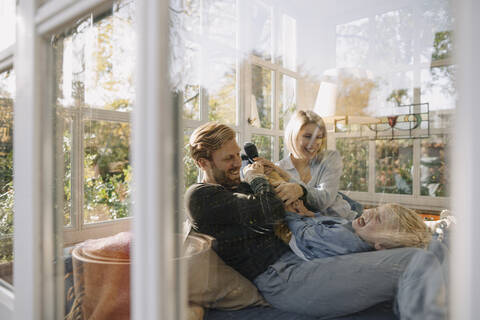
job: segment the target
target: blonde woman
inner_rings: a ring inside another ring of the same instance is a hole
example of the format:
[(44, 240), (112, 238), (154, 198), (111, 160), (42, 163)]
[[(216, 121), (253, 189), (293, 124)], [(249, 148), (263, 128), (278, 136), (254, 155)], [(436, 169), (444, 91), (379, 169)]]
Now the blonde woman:
[(265, 159), (259, 158), (260, 162), (269, 170), (275, 171), (288, 180), (288, 183), (280, 183), (276, 185), (275, 190), (277, 194), (284, 202), (288, 206), (298, 199), (304, 200), (305, 204), (311, 211), (318, 212), (322, 215), (335, 216), (350, 220), (352, 220), (359, 214), (352, 209), (350, 205), (339, 193), (339, 185), (343, 167), (342, 159), (338, 151), (326, 150), (327, 134), (325, 124), (322, 118), (312, 111), (297, 110), (292, 116), (285, 130), (285, 144), (290, 153), (287, 157), (275, 165)]

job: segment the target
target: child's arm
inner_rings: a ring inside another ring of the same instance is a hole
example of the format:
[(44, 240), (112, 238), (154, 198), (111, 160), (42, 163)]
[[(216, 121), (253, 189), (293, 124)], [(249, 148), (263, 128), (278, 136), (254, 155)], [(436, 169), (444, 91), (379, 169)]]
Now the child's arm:
[(346, 220), (332, 217), (314, 217), (316, 218), (303, 217), (291, 212), (287, 212), (286, 216), (286, 220), (293, 236), (291, 241), (295, 241), (297, 246), (309, 260), (313, 259), (346, 254), (357, 252), (369, 251), (373, 248), (362, 240), (354, 233), (341, 225)]

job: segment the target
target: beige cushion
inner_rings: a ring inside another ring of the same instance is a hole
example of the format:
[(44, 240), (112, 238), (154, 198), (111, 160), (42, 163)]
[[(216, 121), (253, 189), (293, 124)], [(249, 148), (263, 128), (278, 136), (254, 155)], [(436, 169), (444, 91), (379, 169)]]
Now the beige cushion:
[(251, 282), (225, 263), (221, 259), (211, 248), (214, 239), (206, 235), (197, 233), (191, 233), (187, 238), (185, 242), (185, 253), (187, 257), (189, 303), (199, 305), (207, 308), (211, 308), (229, 310), (236, 310), (251, 306), (269, 306), (260, 294), (255, 286)]

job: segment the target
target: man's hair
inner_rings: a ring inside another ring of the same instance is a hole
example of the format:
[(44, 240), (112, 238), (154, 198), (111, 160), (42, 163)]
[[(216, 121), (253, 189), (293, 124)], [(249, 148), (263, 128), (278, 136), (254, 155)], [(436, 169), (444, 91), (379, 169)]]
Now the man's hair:
[(326, 149), (327, 143), (327, 136), (326, 127), (324, 122), (322, 118), (313, 111), (309, 111), (297, 110), (292, 116), (287, 125), (285, 129), (285, 142), (288, 149), (293, 155), (296, 158), (300, 158), (300, 154), (296, 147), (297, 143), (297, 138), (299, 133), (304, 126), (312, 123), (318, 126), (323, 136), (322, 145), (317, 153), (320, 153)]
[(426, 248), (431, 240), (432, 236), (422, 218), (415, 211), (394, 203), (390, 203), (381, 206), (393, 218), (391, 222), (394, 226), (393, 230), (379, 235), (374, 238), (385, 248), (408, 247), (413, 247)]
[(219, 149), (227, 142), (235, 138), (235, 131), (226, 125), (215, 122), (209, 122), (197, 128), (192, 134), (189, 141), (190, 153), (191, 157), (197, 162), (202, 158), (209, 159), (210, 161), (213, 152)]

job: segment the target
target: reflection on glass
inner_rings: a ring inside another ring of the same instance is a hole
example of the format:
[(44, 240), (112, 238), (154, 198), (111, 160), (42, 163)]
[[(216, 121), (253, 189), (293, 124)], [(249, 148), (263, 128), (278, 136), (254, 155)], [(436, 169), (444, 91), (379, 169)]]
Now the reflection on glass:
[(2, 0), (0, 3), (0, 28), (1, 32), (0, 41), (0, 51), (4, 50), (14, 44), (16, 31), (15, 27), (16, 9), (16, 0)]
[(297, 21), (292, 17), (286, 14), (281, 14), (281, 31), (277, 34), (280, 52), (276, 56), (276, 63), (283, 65), (283, 67), (291, 70), (296, 71), (297, 67)]
[(368, 192), (368, 141), (363, 140), (342, 138), (343, 139), (336, 139), (336, 148), (340, 153), (343, 159), (343, 171), (340, 180), (340, 190), (357, 191)]
[(58, 97), (57, 102), (64, 107), (75, 107), (80, 106), (119, 111), (131, 111), (134, 94), (133, 72), (135, 64), (135, 48), (132, 44), (135, 40), (134, 11), (134, 3), (125, 1), (120, 4), (112, 14), (94, 23), (91, 19), (86, 19), (81, 22), (66, 36), (57, 37), (55, 44), (57, 60), (62, 63), (56, 65), (60, 67)]
[(375, 191), (381, 193), (412, 194), (412, 175), (413, 153), (413, 144), (412, 140), (402, 139), (397, 140), (376, 140), (376, 178)]
[(63, 123), (63, 142), (62, 147), (64, 164), (63, 162), (64, 177), (63, 179), (64, 197), (63, 201), (64, 215), (64, 226), (70, 226), (72, 223), (71, 219), (72, 217), (71, 211), (72, 207), (72, 119), (65, 117)]
[(84, 164), (84, 219), (85, 223), (92, 223), (121, 218), (129, 216), (131, 169), (129, 160), (130, 142), (130, 125), (127, 123), (121, 123), (102, 121), (87, 121), (84, 126), (84, 143), (85, 147)]
[(445, 65), (447, 66), (432, 67), (432, 68), (421, 71), (421, 102), (428, 102), (431, 111), (451, 109), (455, 108), (456, 95), (455, 82), (455, 65)]
[(185, 31), (189, 32), (198, 33), (201, 29), (201, 0), (183, 0), (183, 9), (182, 14), (186, 17), (182, 20)]
[(7, 71), (0, 74), (0, 285), (2, 281), (13, 284), (13, 230), (14, 208), (13, 171), (13, 105), (15, 93), (15, 75), (13, 71)]
[(279, 113), (279, 129), (283, 131), (285, 124), (287, 124), (293, 111), (295, 110), (296, 106), (296, 89), (297, 83), (296, 79), (283, 74), (280, 75), (279, 92), (279, 101), (278, 105)]
[(270, 61), (272, 57), (272, 8), (261, 2), (256, 0), (252, 0), (252, 6), (248, 8), (249, 12), (249, 29), (248, 40), (253, 54), (266, 60)]
[(368, 32), (369, 20), (368, 18), (365, 18), (336, 26), (336, 67), (358, 67), (365, 66), (367, 62), (369, 46)]
[(234, 48), (236, 45), (236, 30), (237, 26), (236, 0), (208, 0), (202, 2), (203, 10), (205, 14), (203, 20), (205, 33), (213, 40), (224, 45)]
[(200, 120), (200, 87), (197, 85), (187, 85), (184, 90), (183, 103), (183, 118), (185, 119)]
[(236, 76), (235, 59), (224, 57), (218, 57), (215, 61), (210, 64), (210, 69), (208, 73), (211, 80), (208, 89), (209, 121), (219, 121), (226, 124), (235, 125), (236, 123)]
[(259, 119), (256, 119), (256, 115), (251, 115), (251, 123), (260, 122), (260, 127), (265, 128), (272, 128), (273, 117), (272, 112), (272, 86), (273, 72), (269, 69), (256, 65), (252, 65), (252, 96), (251, 98), (252, 110), (255, 110), (258, 115)]
[(252, 136), (252, 143), (254, 143), (257, 147), (259, 154), (259, 156), (272, 161), (274, 152), (273, 149), (274, 144), (273, 141), (273, 137), (271, 136), (259, 135), (255, 134), (253, 135)]
[(425, 195), (435, 197), (445, 197), (449, 196), (448, 186), (449, 184), (449, 176), (447, 163), (448, 145), (448, 140), (447, 136), (433, 136), (428, 139), (422, 140), (421, 149), (421, 158), (420, 162), (421, 176), (421, 195)]
[(190, 137), (193, 132), (193, 129), (185, 129), (184, 132), (183, 154), (184, 172), (184, 184), (185, 190), (193, 184), (197, 182), (199, 171), (198, 167), (196, 166), (195, 161), (191, 158), (189, 148), (189, 141)]
[(374, 46), (374, 51), (376, 52), (379, 63), (385, 64), (385, 66), (403, 64), (412, 64), (413, 62), (414, 37), (412, 36), (415, 32), (415, 29), (412, 11), (405, 9), (386, 12), (386, 13), (375, 16), (375, 26), (376, 36), (373, 42)]

